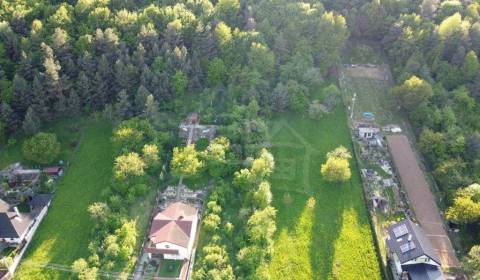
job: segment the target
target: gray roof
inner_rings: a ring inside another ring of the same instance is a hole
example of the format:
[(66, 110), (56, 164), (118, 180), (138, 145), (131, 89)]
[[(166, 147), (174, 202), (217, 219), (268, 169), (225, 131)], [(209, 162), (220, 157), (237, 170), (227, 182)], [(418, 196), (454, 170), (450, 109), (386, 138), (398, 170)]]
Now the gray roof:
[(2, 200), (0, 200), (0, 238), (18, 238), (27, 230), (30, 225), (39, 214), (44, 207), (48, 205), (51, 200), (53, 196), (49, 194), (36, 194), (30, 202), (32, 208), (30, 213), (17, 215), (10, 205)]
[(438, 256), (434, 250), (430, 241), (425, 234), (423, 230), (419, 226), (408, 219), (406, 219), (392, 225), (388, 229), (387, 245), (388, 245), (390, 251), (398, 256), (400, 263), (403, 264), (420, 256), (425, 255), (440, 265), (440, 261)]
[(36, 194), (32, 199), (30, 202), (32, 209), (41, 209), (47, 205), (49, 204), (52, 199), (53, 195), (51, 194)]
[(17, 238), (21, 236), (28, 228), (32, 221), (32, 218), (28, 215), (23, 215), (20, 217), (17, 216), (15, 212), (6, 212), (0, 213), (0, 238)]
[(416, 280), (441, 280), (445, 279), (443, 275), (443, 274), (438, 266), (436, 266), (425, 264), (415, 264), (413, 265), (406, 265), (402, 267), (404, 271), (408, 271), (408, 273), (411, 279)]

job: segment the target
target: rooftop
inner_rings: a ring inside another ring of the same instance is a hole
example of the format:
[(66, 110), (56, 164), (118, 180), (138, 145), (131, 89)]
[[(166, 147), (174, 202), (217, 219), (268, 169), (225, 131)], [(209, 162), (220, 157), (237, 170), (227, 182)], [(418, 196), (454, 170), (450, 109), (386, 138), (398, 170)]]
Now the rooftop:
[(197, 218), (197, 209), (181, 202), (176, 202), (171, 204), (163, 211), (159, 213), (154, 217), (149, 236), (151, 242), (155, 244), (163, 242), (169, 242), (183, 247), (187, 247), (190, 239), (191, 230), (194, 222)]
[(398, 257), (401, 264), (403, 264), (418, 257), (425, 255), (427, 256), (435, 262), (440, 265), (440, 261), (438, 256), (434, 250), (430, 241), (427, 237), (424, 232), (419, 226), (408, 219), (406, 219), (389, 227), (388, 232), (387, 244), (391, 252), (395, 253)]

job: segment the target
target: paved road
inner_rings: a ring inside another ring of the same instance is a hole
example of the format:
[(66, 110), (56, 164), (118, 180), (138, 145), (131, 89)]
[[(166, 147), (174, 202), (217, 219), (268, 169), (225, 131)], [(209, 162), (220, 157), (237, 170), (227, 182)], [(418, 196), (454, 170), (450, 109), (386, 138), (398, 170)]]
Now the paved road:
[(406, 191), (411, 205), (418, 221), (427, 235), (440, 258), (443, 267), (458, 267), (459, 263), (452, 245), (448, 236), (445, 230), (443, 221), (433, 195), (407, 138), (405, 135), (393, 135), (387, 137), (388, 144), (397, 170), (399, 174), (402, 185)]

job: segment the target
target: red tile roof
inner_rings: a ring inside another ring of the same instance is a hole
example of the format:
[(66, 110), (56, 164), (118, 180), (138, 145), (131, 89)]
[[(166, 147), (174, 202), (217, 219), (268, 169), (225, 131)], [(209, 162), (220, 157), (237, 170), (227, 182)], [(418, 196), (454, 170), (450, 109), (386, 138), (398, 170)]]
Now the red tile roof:
[(193, 223), (197, 218), (198, 211), (195, 208), (180, 202), (175, 203), (171, 204), (163, 211), (159, 213), (154, 217), (149, 236), (152, 243), (157, 244), (163, 242), (168, 242), (187, 248), (189, 243), (191, 230)]

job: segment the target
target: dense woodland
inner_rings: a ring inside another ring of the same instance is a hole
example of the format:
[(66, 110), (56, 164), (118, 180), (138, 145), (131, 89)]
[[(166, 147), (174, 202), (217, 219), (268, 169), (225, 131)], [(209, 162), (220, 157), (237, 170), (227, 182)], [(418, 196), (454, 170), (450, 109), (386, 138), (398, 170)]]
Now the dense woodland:
[[(220, 186), (233, 183), (239, 190), (237, 200), (249, 222), (237, 225), (244, 231), (233, 244), (224, 244), (233, 231), (234, 224), (223, 223), (220, 230), (221, 212), (231, 188), (219, 187), (211, 196), (205, 230), (212, 231), (202, 254), (216, 257), (200, 259), (195, 279), (212, 279), (214, 273), (222, 274), (214, 279), (232, 279), (236, 274), (242, 279), (262, 279), (262, 262), (268, 262), (273, 224), (258, 225), (256, 220), (273, 220), (276, 212), (269, 206), (267, 173), (256, 176), (255, 163), (270, 166), (270, 155), (262, 149), (266, 117), (276, 112), (292, 111), (304, 113), (310, 106), (309, 91), (325, 79), (335, 78), (335, 67), (346, 39), (368, 41), (384, 50), (397, 84), (391, 91), (391, 96), (408, 116), (417, 135), (420, 149), (425, 156), (449, 208), (446, 217), (465, 226), (465, 250), (480, 242), (477, 231), (480, 218), (479, 188), (467, 186), (480, 181), (480, 65), (477, 57), (480, 51), (480, 1), (476, 0), (399, 0), (332, 0), (299, 2), (287, 1), (189, 0), (185, 1), (107, 0), (50, 1), (44, 0), (9, 0), (0, 2), (0, 141), (11, 146), (17, 139), (37, 133), (46, 123), (75, 115), (101, 111), (119, 125), (117, 131), (132, 129), (164, 131), (149, 138), (119, 145), (121, 160), (145, 164), (145, 148), (151, 151), (154, 142), (158, 154), (171, 142), (167, 130), (173, 126), (171, 119), (177, 120), (191, 109), (201, 112), (204, 121), (222, 125), (220, 133), (229, 137), (212, 144), (239, 161), (253, 156), (248, 165), (236, 164), (228, 170), (210, 170), (209, 158), (217, 168), (219, 159), (205, 152), (195, 162), (213, 177), (223, 176), (232, 180), (215, 182)], [(142, 183), (134, 182), (130, 186), (112, 191), (114, 196), (131, 201), (142, 192)], [(480, 250), (475, 246), (466, 262), (472, 271), (480, 269)], [(128, 236), (128, 223), (105, 228), (105, 235)], [(110, 262), (90, 260), (89, 264), (81, 263), (78, 270), (85, 272), (88, 265), (108, 267)], [(178, 162), (172, 164), (182, 175), (193, 170), (182, 170), (181, 150), (176, 150)], [(263, 237), (258, 240), (248, 235), (258, 230), (262, 226)], [(99, 204), (94, 210), (106, 210), (107, 205)], [(122, 123), (135, 116), (142, 117)]]

